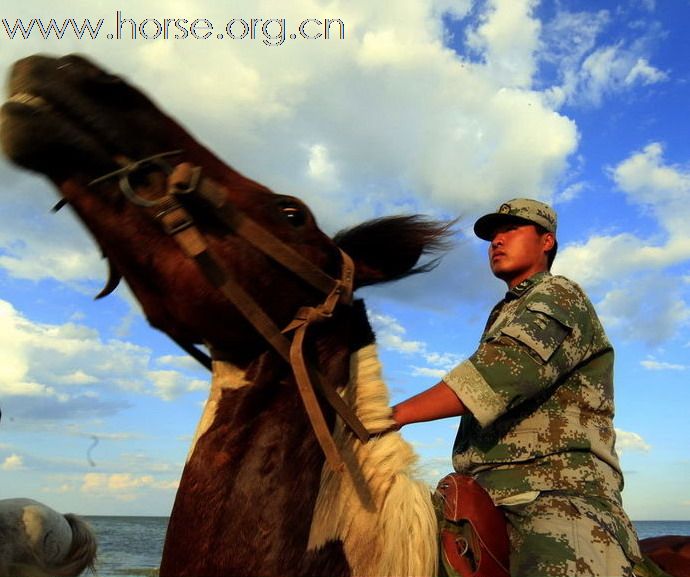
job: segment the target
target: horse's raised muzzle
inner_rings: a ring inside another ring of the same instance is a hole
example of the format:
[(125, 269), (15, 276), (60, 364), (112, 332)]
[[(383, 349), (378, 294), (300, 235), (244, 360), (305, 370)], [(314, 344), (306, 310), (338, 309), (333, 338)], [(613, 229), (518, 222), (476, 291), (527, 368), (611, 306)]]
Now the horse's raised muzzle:
[(103, 94), (111, 93), (113, 101), (122, 102), (117, 93), (123, 84), (118, 78), (104, 72), (79, 56), (58, 58), (36, 55), (19, 60), (12, 68), (8, 84), (8, 99), (0, 111), (0, 140), (5, 154), (18, 165), (45, 174), (57, 182), (86, 170), (96, 175), (113, 166), (113, 156), (124, 153), (125, 127), (112, 115), (103, 113)]

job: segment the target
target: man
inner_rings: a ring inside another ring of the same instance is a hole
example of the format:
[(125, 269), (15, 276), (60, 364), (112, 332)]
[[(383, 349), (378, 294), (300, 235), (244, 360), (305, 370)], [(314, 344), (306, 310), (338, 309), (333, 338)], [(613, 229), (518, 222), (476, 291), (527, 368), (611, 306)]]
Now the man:
[(473, 229), (479, 238), (489, 241), (489, 263), (493, 274), (507, 284), (508, 292), (491, 313), (477, 351), (433, 387), (394, 407), (394, 419), (400, 425), (463, 414), (453, 451), (453, 462), (456, 472), (474, 477), (506, 514), (511, 549), (510, 572), (512, 577), (561, 576), (633, 576), (632, 567), (640, 558), (636, 534), (621, 506), (622, 473), (614, 447), (613, 350), (588, 298), (574, 282), (548, 272), (557, 249), (555, 212), (547, 205), (531, 199), (513, 199), (477, 221)]

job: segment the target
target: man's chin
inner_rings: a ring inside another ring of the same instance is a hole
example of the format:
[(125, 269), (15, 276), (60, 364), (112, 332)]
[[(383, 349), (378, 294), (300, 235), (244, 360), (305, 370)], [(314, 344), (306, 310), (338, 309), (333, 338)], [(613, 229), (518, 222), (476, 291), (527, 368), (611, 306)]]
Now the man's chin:
[(498, 263), (496, 266), (490, 266), (492, 272), (495, 277), (506, 282), (512, 277), (511, 271), (507, 270)]

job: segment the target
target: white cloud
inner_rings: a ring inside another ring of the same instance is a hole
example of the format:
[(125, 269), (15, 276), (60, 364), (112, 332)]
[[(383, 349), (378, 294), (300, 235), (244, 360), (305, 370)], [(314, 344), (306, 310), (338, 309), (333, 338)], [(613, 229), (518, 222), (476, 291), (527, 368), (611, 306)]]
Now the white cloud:
[(690, 258), (690, 233), (687, 228), (687, 223), (690, 216), (690, 207), (687, 201), (690, 191), (690, 169), (686, 166), (673, 165), (666, 162), (664, 158), (664, 146), (657, 141), (649, 144), (640, 151), (634, 153), (611, 170), (611, 176), (618, 187), (625, 193), (629, 200), (646, 208), (652, 213), (675, 242), (669, 248), (677, 252), (676, 258)]
[(553, 271), (563, 271), (585, 285), (595, 286), (613, 279), (625, 277), (635, 272), (647, 270), (660, 270), (690, 258), (690, 238), (678, 237), (672, 238), (665, 244), (657, 243), (654, 247), (654, 239), (646, 240), (629, 233), (623, 233), (615, 235), (593, 235), (583, 242), (570, 244), (560, 251)]
[(464, 358), (454, 353), (441, 353), (428, 350), (428, 346), (426, 342), (405, 340), (406, 330), (398, 320), (389, 315), (384, 315), (369, 311), (369, 317), (375, 331), (378, 345), (384, 349), (397, 352), (409, 357), (415, 358), (425, 362), (428, 366), (421, 366), (414, 364), (410, 365), (410, 374), (414, 377), (426, 377), (436, 379), (440, 379)]
[(34, 176), (22, 178), (7, 166), (7, 160), (0, 163), (0, 172), (15, 192), (4, 199), (3, 213), (0, 217), (0, 267), (6, 269), (13, 277), (34, 280), (52, 278), (64, 282), (76, 283), (84, 280), (104, 277), (106, 269), (94, 244), (67, 208), (55, 215), (48, 211), (57, 198), (46, 182)]
[(56, 383), (68, 385), (70, 384), (79, 385), (88, 385), (97, 383), (98, 381), (97, 377), (88, 374), (79, 369), (67, 374), (56, 377)]
[(422, 357), (429, 366), (412, 366), (412, 376), (416, 376), (434, 378), (439, 380), (448, 373), (448, 371), (458, 365), (465, 357), (452, 353), (423, 352)]
[(620, 454), (631, 451), (636, 452), (649, 452), (652, 448), (643, 438), (642, 436), (636, 433), (625, 431), (617, 428), (615, 429), (616, 435), (616, 451)]
[(683, 371), (689, 368), (687, 365), (678, 364), (674, 363), (662, 362), (650, 358), (642, 361), (640, 361), (640, 365), (644, 367), (645, 369), (655, 371)]
[(315, 144), (309, 147), (308, 174), (314, 180), (326, 186), (333, 187), (337, 184), (336, 178), (336, 168), (331, 159), (328, 148), (322, 144)]
[(430, 377), (431, 378), (441, 379), (449, 371), (442, 369), (437, 369), (426, 367), (422, 367), (412, 366), (412, 376)]
[(656, 0), (637, 0), (641, 6), (645, 9), (650, 12), (654, 12), (654, 11), (656, 7)]
[(646, 86), (668, 80), (668, 74), (649, 63), (649, 36), (653, 36), (655, 30), (640, 30), (637, 38), (622, 40), (606, 45), (597, 45), (598, 39), (604, 38), (614, 17), (606, 9), (595, 12), (571, 12), (561, 9), (551, 21), (545, 23), (542, 39), (544, 50), (541, 54), (543, 61), (555, 68), (556, 81), (548, 91), (550, 100), (556, 107), (562, 104), (599, 106), (605, 98), (630, 91), (640, 86)]
[(176, 491), (179, 485), (179, 480), (162, 480), (152, 475), (137, 475), (130, 473), (114, 473), (110, 474), (100, 473), (85, 473), (80, 489), (82, 493), (93, 494), (103, 497), (113, 497), (119, 500), (132, 501), (143, 496), (149, 491), (153, 490), (160, 491)]
[(23, 457), (17, 454), (12, 454), (4, 459), (0, 468), (6, 471), (12, 471), (19, 470), (24, 468), (24, 462)]
[(467, 43), (476, 53), (481, 54), (489, 74), (499, 85), (508, 86), (530, 87), (536, 68), (534, 55), (538, 47), (540, 23), (533, 15), (533, 11), (538, 2), (534, 0), (491, 0), (476, 30), (470, 31)]
[(657, 83), (668, 79), (668, 75), (665, 73), (649, 65), (648, 61), (644, 58), (638, 58), (634, 65), (629, 71), (623, 82), (627, 85), (635, 85), (639, 83), (645, 85)]
[(564, 204), (569, 202), (579, 197), (586, 187), (585, 183), (579, 182), (568, 186), (563, 190), (558, 193), (554, 198), (554, 204)]
[(168, 401), (174, 400), (186, 392), (191, 392), (208, 390), (209, 386), (208, 381), (197, 379), (190, 379), (178, 372), (170, 370), (160, 370), (156, 371), (148, 371), (147, 376), (153, 385), (156, 396)]
[(654, 221), (658, 229), (643, 237), (631, 232), (592, 235), (584, 241), (570, 244), (561, 249), (553, 270), (575, 279), (590, 290), (605, 294), (599, 304), (599, 311), (609, 326), (626, 326), (627, 336), (657, 343), (672, 337), (690, 318), (690, 308), (684, 283), (678, 281), (676, 275), (666, 271), (690, 260), (690, 232), (686, 224), (690, 219), (690, 206), (687, 201), (690, 191), (690, 169), (682, 165), (670, 164), (664, 160), (664, 147), (659, 143), (651, 143), (610, 169), (609, 174), (628, 202)]
[(198, 369), (199, 365), (197, 361), (188, 355), (163, 355), (155, 359), (156, 364), (164, 366), (169, 366), (177, 369), (188, 370)]
[(603, 47), (592, 52), (583, 62), (578, 90), (580, 91), (579, 97), (595, 105), (599, 105), (606, 96), (631, 89), (640, 84), (645, 85), (661, 82), (667, 79), (667, 75), (649, 64), (646, 59), (637, 55), (634, 50), (627, 50), (621, 45)]
[(435, 488), (439, 481), (445, 476), (453, 471), (452, 459), (449, 455), (445, 457), (434, 457), (422, 458), (417, 466), (420, 475), (423, 480), (430, 485), (431, 488)]
[(679, 329), (684, 326), (690, 317), (690, 310), (672, 278), (665, 278), (658, 276), (646, 276), (628, 281), (608, 291), (606, 295), (598, 304), (597, 308), (604, 325), (619, 331), (622, 339), (637, 339), (655, 345), (668, 340), (677, 334)]
[(406, 330), (396, 319), (390, 316), (377, 313), (370, 313), (369, 317), (376, 332), (378, 345), (384, 348), (407, 354), (416, 353), (422, 353), (426, 347), (425, 342), (405, 340), (404, 337)]
[(444, 368), (449, 369), (455, 366), (464, 359), (461, 356), (453, 353), (443, 353), (431, 352), (424, 355), (426, 361), (430, 364)]
[(0, 300), (0, 394), (10, 399), (4, 409), (33, 418), (62, 418), (90, 413), (95, 416), (119, 411), (128, 406), (128, 402), (121, 399), (118, 390), (132, 391), (172, 400), (182, 394), (207, 389), (208, 383), (194, 376), (194, 369), (170, 370), (150, 370), (151, 352), (146, 348), (121, 340), (104, 341), (96, 330), (81, 324), (67, 323), (61, 325), (35, 322), (25, 317), (8, 302)]
[(75, 489), (74, 485), (67, 483), (63, 483), (56, 486), (52, 486), (44, 487), (40, 490), (44, 493), (53, 494), (63, 495), (61, 494), (67, 494), (73, 492)]

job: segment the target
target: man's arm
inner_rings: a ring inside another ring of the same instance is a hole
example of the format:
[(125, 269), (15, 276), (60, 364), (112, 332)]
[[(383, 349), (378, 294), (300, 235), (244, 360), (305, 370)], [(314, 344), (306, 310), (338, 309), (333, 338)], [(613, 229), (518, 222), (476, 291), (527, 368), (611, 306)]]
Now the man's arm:
[(406, 424), (429, 421), (449, 417), (462, 415), (468, 411), (452, 389), (442, 381), (432, 387), (398, 404), (393, 407), (393, 417), (399, 428)]

